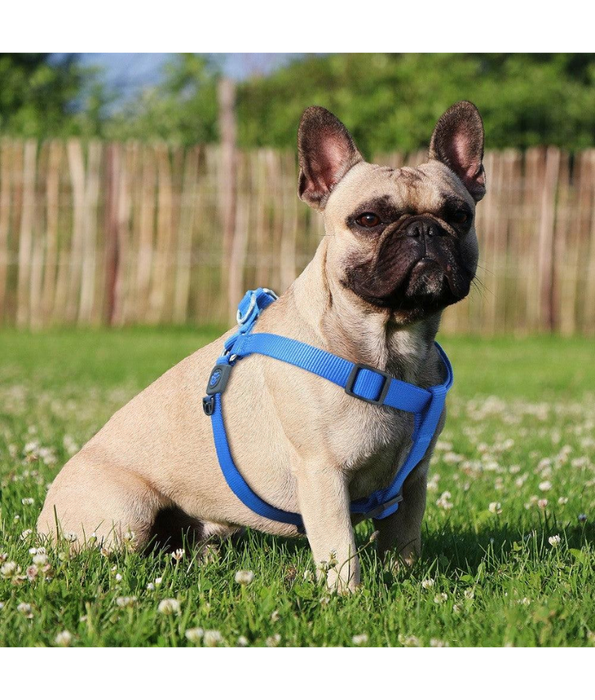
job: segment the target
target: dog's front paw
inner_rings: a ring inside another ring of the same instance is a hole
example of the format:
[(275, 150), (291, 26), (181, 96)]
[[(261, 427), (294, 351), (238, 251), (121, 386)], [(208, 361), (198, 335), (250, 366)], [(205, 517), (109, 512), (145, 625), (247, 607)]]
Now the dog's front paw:
[(341, 564), (335, 559), (319, 562), (317, 569), (318, 577), (319, 581), (325, 581), (328, 589), (339, 594), (347, 594), (354, 593), (360, 586), (360, 574), (359, 561), (353, 558)]

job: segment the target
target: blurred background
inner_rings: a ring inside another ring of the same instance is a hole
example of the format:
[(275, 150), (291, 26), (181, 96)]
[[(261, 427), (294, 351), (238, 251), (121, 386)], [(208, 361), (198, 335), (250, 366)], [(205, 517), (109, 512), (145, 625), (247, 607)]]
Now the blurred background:
[(435, 121), (455, 101), (468, 98), (478, 105), (485, 122), (488, 193), (479, 206), (477, 224), (481, 253), (478, 281), (469, 299), (447, 310), (442, 328), (446, 333), (594, 335), (595, 326), (595, 54), (249, 54), (0, 54), (0, 324), (35, 329), (63, 325), (98, 326), (228, 323), (245, 289), (261, 285), (283, 292), (309, 261), (323, 233), (322, 220), (297, 199), (296, 131), (302, 110), (313, 103), (329, 108), (346, 124), (367, 159), (396, 166), (423, 162)]

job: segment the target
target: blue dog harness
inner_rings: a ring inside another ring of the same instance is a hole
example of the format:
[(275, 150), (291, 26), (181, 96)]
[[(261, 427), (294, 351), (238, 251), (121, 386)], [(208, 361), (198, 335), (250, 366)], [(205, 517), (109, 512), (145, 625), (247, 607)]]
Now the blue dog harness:
[(389, 486), (351, 503), (351, 512), (379, 519), (386, 518), (397, 510), (402, 498), (402, 487), (407, 477), (423, 458), (434, 435), (444, 406), (446, 394), (453, 382), (452, 368), (446, 354), (439, 345), (435, 344), (446, 370), (447, 379), (444, 383), (426, 389), (392, 378), (386, 373), (364, 364), (353, 363), (331, 353), (295, 340), (272, 334), (251, 332), (261, 312), (277, 299), (277, 295), (265, 287), (247, 293), (239, 304), (237, 316), (239, 330), (225, 341), (224, 349), (209, 377), (206, 396), (203, 400), (203, 410), (207, 416), (211, 416), (215, 446), (222, 472), (233, 493), (251, 510), (268, 519), (295, 525), (303, 531), (303, 522), (300, 514), (281, 510), (265, 502), (247, 484), (233, 461), (223, 419), (221, 400), (235, 362), (252, 354), (261, 354), (306, 370), (338, 385), (350, 396), (377, 406), (387, 406), (414, 414), (413, 444), (404, 463)]

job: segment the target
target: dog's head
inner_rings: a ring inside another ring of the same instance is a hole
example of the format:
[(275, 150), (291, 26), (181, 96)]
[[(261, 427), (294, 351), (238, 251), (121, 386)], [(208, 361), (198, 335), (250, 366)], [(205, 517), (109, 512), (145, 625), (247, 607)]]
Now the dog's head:
[(482, 163), (484, 140), (483, 124), (477, 108), (471, 102), (458, 102), (439, 119), (431, 139), (428, 162), (420, 166), (397, 169), (370, 164), (364, 161), (345, 126), (325, 108), (311, 107), (305, 111), (300, 124), (298, 140), (300, 167), (299, 196), (311, 206), (324, 212), (326, 233), (329, 237), (327, 259), (327, 275), (332, 275), (338, 283), (365, 304), (390, 311), (398, 324), (407, 324), (426, 317), (464, 298), (468, 293), (476, 270), (478, 253), (474, 223), (476, 203), (485, 195), (485, 174)]

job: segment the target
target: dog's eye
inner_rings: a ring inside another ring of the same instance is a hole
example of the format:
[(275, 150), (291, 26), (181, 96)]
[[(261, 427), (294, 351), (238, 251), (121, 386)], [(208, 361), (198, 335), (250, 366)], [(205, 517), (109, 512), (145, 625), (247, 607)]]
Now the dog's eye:
[(356, 223), (361, 226), (367, 228), (372, 228), (380, 224), (381, 222), (380, 218), (376, 214), (369, 212), (367, 212), (362, 214), (356, 218)]
[(464, 209), (457, 209), (451, 216), (452, 221), (457, 224), (464, 224), (468, 222), (470, 217), (468, 212)]

